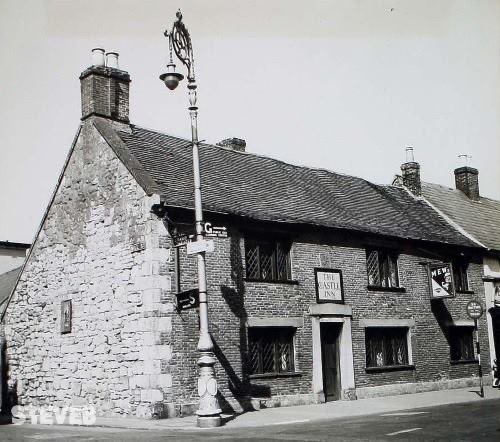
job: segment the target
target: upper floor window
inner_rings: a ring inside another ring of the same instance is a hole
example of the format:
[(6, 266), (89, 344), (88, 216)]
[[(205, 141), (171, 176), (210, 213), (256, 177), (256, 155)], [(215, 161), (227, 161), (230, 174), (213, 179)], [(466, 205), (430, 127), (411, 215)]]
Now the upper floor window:
[(453, 274), (455, 286), (455, 290), (458, 292), (469, 291), (469, 286), (467, 272), (468, 265), (466, 263), (458, 261), (459, 262), (453, 262)]
[(473, 337), (473, 327), (465, 326), (454, 326), (450, 328), (450, 358), (452, 362), (463, 361), (474, 361), (475, 359)]
[(366, 259), (367, 263), (368, 282), (369, 286), (389, 288), (399, 287), (399, 281), (397, 259), (397, 255), (391, 252), (376, 250), (368, 250)]
[(294, 348), (293, 343), (295, 328), (289, 327), (252, 327), (248, 329), (248, 341), (249, 345), (248, 362), (249, 374), (273, 374), (294, 372)]
[(250, 279), (276, 281), (285, 281), (291, 279), (290, 252), (290, 245), (282, 242), (271, 241), (245, 240), (246, 258), (246, 276)]

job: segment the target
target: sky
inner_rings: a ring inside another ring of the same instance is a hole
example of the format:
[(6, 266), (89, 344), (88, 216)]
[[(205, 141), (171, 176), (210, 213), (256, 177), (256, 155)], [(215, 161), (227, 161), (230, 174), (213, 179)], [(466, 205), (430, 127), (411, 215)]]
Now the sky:
[(479, 169), (480, 194), (500, 200), (500, 0), (252, 0), (245, 1), (229, 0), (84, 0), (0, 0), (0, 208), (0, 240), (31, 242), (48, 203), (81, 118), (79, 75), (91, 62), (91, 48), (100, 47), (120, 53), (120, 68), (131, 73), (130, 119), (134, 124), (189, 138), (190, 131), (186, 88), (182, 85), (172, 94), (158, 79), (168, 60), (168, 43), (162, 32), (171, 26), (180, 7), (192, 38), (198, 88), (200, 139), (213, 143), (231, 136), (246, 139), (247, 151), (310, 167), (320, 167), (388, 185), (405, 160), (405, 146), (413, 146), (423, 180), (454, 187), (453, 170), (460, 165), (458, 154), (471, 155), (470, 165)]

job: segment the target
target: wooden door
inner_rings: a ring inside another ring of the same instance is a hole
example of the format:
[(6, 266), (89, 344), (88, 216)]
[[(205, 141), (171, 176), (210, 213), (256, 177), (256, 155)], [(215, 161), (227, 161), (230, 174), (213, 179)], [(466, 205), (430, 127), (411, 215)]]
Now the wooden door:
[(325, 400), (328, 401), (338, 400), (340, 397), (341, 386), (340, 388), (340, 360), (339, 362), (340, 350), (339, 352), (341, 324), (337, 323), (320, 323), (322, 357), (323, 381), (324, 386)]

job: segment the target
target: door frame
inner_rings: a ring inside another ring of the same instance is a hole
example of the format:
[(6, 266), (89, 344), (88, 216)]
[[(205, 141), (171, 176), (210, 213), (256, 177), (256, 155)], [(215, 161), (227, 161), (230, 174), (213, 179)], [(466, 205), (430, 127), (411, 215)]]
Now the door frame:
[(320, 323), (331, 322), (340, 323), (339, 346), (340, 386), (340, 400), (345, 399), (351, 399), (346, 392), (355, 389), (352, 345), (351, 326), (351, 318), (346, 316), (343, 317), (313, 316), (312, 321), (313, 361), (313, 392), (319, 402), (325, 402), (321, 342)]

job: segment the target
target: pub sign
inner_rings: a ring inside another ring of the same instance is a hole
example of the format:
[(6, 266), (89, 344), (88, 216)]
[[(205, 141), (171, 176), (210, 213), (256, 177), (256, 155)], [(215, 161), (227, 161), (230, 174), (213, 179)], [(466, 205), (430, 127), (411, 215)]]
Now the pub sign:
[(431, 299), (440, 299), (454, 297), (455, 293), (453, 281), (453, 275), (451, 263), (441, 263), (439, 264), (429, 264), (429, 277), (430, 285)]
[(319, 303), (333, 302), (336, 303), (343, 303), (344, 299), (342, 275), (341, 270), (335, 269), (315, 268), (315, 277), (317, 301)]

